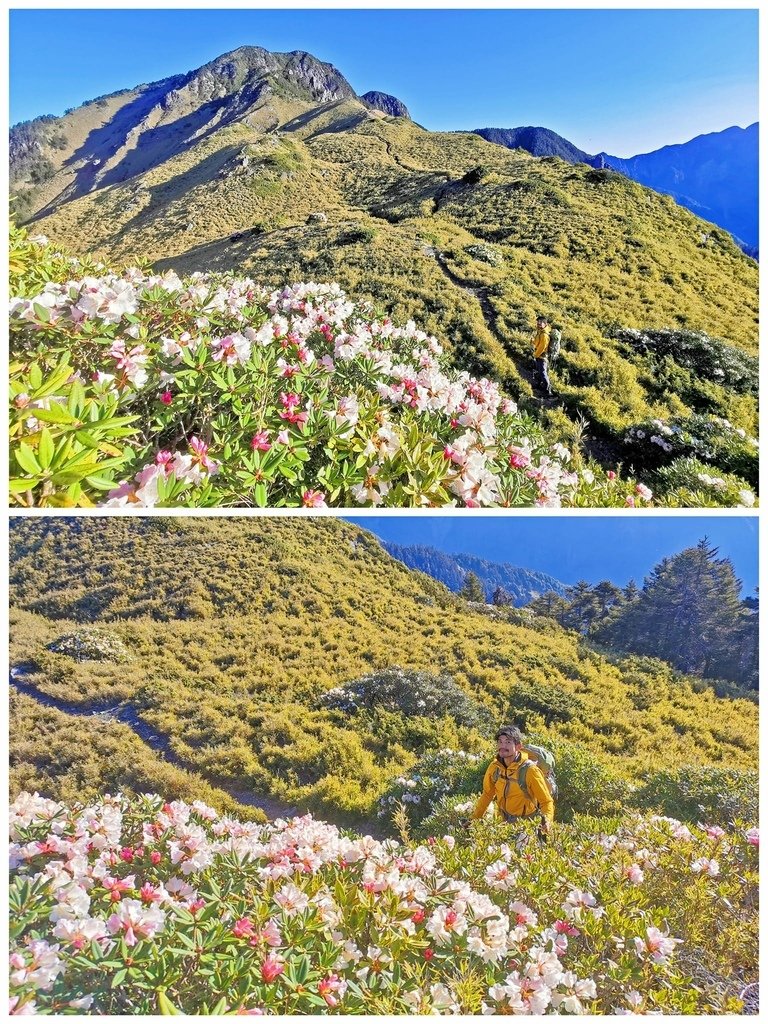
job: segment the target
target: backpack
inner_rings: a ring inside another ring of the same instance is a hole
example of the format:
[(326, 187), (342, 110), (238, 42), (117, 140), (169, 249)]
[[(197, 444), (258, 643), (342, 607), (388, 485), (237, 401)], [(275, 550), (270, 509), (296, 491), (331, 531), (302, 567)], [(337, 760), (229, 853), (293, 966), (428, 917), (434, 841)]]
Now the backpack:
[(558, 328), (553, 328), (550, 333), (550, 338), (547, 353), (550, 362), (554, 362), (558, 357), (560, 353), (562, 332)]
[(529, 800), (533, 799), (528, 790), (526, 781), (527, 771), (531, 764), (535, 764), (541, 772), (553, 800), (557, 798), (558, 790), (555, 774), (555, 759), (552, 753), (545, 748), (537, 745), (527, 744), (522, 748), (528, 756), (529, 760), (522, 765), (518, 774), (518, 782), (525, 797)]

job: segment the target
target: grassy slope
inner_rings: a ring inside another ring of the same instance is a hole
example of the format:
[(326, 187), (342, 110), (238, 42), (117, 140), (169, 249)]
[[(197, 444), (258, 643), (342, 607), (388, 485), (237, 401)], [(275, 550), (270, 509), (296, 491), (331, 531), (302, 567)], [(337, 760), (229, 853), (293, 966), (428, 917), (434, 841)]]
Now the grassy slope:
[[(313, 709), (315, 698), (329, 688), (392, 665), (447, 672), (498, 718), (510, 716), (510, 692), (516, 681), (577, 694), (586, 708), (580, 719), (551, 727), (551, 735), (587, 744), (594, 757), (609, 759), (622, 774), (639, 780), (655, 768), (691, 763), (755, 765), (757, 709), (749, 702), (720, 700), (708, 692), (697, 693), (659, 665), (613, 664), (582, 650), (575, 635), (550, 630), (538, 631), (469, 610), (438, 583), (408, 570), (385, 554), (373, 537), (337, 520), (68, 520), (57, 523), (58, 540), (48, 535), (53, 521), (15, 521), (12, 542), (12, 665), (33, 659), (42, 667), (35, 680), (44, 693), (74, 702), (132, 701), (146, 722), (170, 737), (173, 751), (202, 776), (309, 803), (317, 809), (367, 813), (389, 780), (412, 765), (422, 750), (447, 745), (482, 751), (482, 737), (445, 719), (439, 723), (407, 721), (397, 714), (362, 723)], [(74, 661), (45, 651), (46, 644), (73, 629), (76, 621), (102, 622), (126, 641), (134, 657), (129, 665)]]
[[(751, 353), (757, 353), (757, 267), (719, 230), (702, 222), (674, 202), (618, 175), (600, 181), (591, 168), (506, 150), (469, 133), (429, 133), (410, 122), (375, 115), (351, 100), (311, 109), (295, 100), (270, 98), (244, 122), (218, 129), (145, 173), (74, 200), (36, 223), (36, 228), (76, 252), (94, 251), (115, 265), (143, 258), (179, 271), (236, 269), (272, 286), (299, 279), (337, 280), (357, 298), (369, 299), (399, 319), (410, 317), (448, 341), (460, 366), (499, 378), (516, 397), (531, 395), (528, 333), (536, 311), (545, 310), (564, 325), (565, 350), (559, 367), (558, 389), (567, 415), (584, 414), (598, 433), (612, 433), (649, 416), (670, 417), (694, 408), (723, 415), (752, 434), (757, 430), (757, 400), (712, 382), (697, 382), (689, 371), (675, 371), (672, 385), (660, 384), (657, 370), (604, 336), (607, 324), (641, 328), (680, 327), (703, 330)], [(492, 246), (504, 262), (494, 267), (467, 254), (466, 247), (479, 243)], [(461, 177), (480, 164), (485, 170), (480, 184), (462, 183)], [(282, 126), (278, 133), (264, 133), (263, 126), (277, 118)], [(314, 212), (326, 213), (327, 223), (305, 223)], [(568, 433), (567, 425), (556, 412), (551, 423)]]

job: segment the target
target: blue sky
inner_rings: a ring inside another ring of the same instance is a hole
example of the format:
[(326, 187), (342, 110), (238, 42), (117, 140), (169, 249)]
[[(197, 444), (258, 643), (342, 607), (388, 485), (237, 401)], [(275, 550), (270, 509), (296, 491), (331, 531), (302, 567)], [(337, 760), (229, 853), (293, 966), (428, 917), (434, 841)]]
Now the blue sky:
[(414, 119), (430, 130), (467, 130), (480, 127), (545, 126), (587, 151), (628, 157), (736, 124), (743, 127), (757, 119), (758, 16), (756, 10), (418, 10), (182, 9), (165, 10), (33, 9), (10, 11), (10, 123), (56, 113), (105, 93), (189, 71), (240, 45), (259, 45), (274, 51), (305, 50), (337, 67), (359, 94), (374, 88), (394, 94), (407, 104)]
[(617, 516), (433, 516), (417, 515), (346, 517), (349, 521), (373, 532), (383, 539), (402, 544), (424, 544), (448, 553), (469, 553), (492, 561), (503, 562), (548, 573), (567, 585), (583, 579), (593, 584), (606, 578), (623, 587), (631, 577), (641, 586), (643, 579), (663, 557), (675, 554), (707, 537), (711, 546), (717, 547), (721, 558), (729, 557), (742, 584), (742, 597), (752, 596), (758, 583), (758, 517), (710, 516), (635, 516), (624, 513)]

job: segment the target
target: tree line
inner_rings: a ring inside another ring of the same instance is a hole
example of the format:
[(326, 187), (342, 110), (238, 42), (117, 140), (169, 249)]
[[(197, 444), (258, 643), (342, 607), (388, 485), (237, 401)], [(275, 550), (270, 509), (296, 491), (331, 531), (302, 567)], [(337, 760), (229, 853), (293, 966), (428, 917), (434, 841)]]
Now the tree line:
[[(549, 591), (526, 605), (535, 617), (546, 617), (600, 645), (622, 653), (631, 653), (663, 659), (680, 671), (707, 679), (727, 680), (749, 690), (758, 690), (758, 597), (743, 597), (731, 560), (718, 558), (718, 551), (704, 538), (696, 545), (660, 561), (639, 588), (633, 579), (623, 588), (607, 580), (591, 585), (582, 579), (566, 591), (565, 597)], [(479, 581), (468, 575), (462, 593), (466, 600), (477, 600)], [(492, 603), (501, 606), (512, 603), (509, 595), (497, 587)]]

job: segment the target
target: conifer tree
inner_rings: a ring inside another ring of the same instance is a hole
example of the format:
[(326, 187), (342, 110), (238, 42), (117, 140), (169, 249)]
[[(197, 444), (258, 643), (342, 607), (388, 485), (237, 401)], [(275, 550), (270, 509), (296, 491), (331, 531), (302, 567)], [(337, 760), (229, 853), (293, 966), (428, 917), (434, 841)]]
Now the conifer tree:
[(581, 580), (574, 586), (567, 589), (567, 596), (571, 604), (565, 616), (564, 623), (567, 628), (573, 629), (583, 634), (587, 634), (599, 616), (599, 602), (594, 592), (586, 581)]
[(468, 571), (465, 578), (464, 583), (460, 592), (460, 596), (468, 601), (486, 603), (486, 596), (484, 588), (478, 576), (473, 571)]
[(600, 641), (627, 651), (662, 658), (684, 672), (711, 678), (725, 678), (745, 683), (745, 663), (752, 664), (752, 654), (746, 657), (740, 652), (743, 643), (756, 655), (756, 629), (751, 635), (747, 616), (751, 614), (740, 599), (740, 584), (728, 559), (718, 559), (718, 551), (704, 538), (696, 545), (660, 562), (646, 579), (641, 594), (634, 602), (627, 604), (616, 620), (598, 631)]
[(563, 626), (569, 607), (569, 602), (555, 591), (548, 591), (537, 597), (526, 606), (531, 610), (535, 616), (539, 616), (553, 618)]

